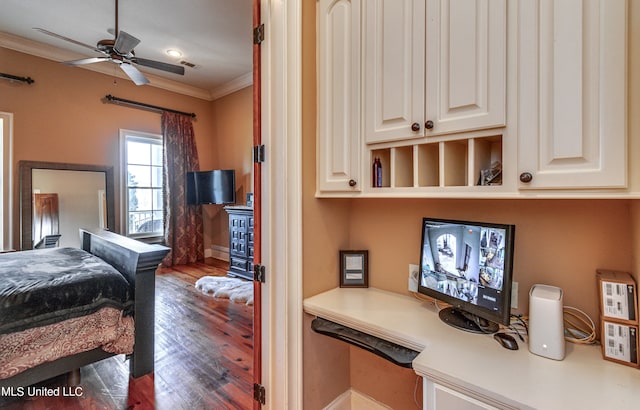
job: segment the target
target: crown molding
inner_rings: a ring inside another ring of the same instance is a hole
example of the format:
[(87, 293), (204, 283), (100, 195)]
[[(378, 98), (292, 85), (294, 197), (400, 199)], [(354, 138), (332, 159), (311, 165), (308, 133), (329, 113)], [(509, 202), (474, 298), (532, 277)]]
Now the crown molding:
[(249, 72), (226, 83), (212, 90), (212, 99), (215, 100), (252, 85), (253, 83), (253, 72)]
[[(67, 61), (82, 58), (86, 56), (56, 47), (31, 40), (0, 31), (0, 46), (12, 50), (42, 58), (58, 62)], [(191, 86), (151, 74), (143, 73), (151, 82), (146, 85), (185, 95), (209, 101), (214, 99), (213, 95), (211, 91)], [(115, 70), (107, 65), (103, 64), (91, 64), (77, 67), (103, 74), (129, 80), (129, 78), (119, 70)]]

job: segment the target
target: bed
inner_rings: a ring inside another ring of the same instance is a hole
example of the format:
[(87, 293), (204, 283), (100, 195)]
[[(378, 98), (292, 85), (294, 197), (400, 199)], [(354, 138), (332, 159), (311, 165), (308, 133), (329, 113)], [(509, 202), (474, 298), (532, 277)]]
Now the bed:
[(81, 249), (56, 248), (0, 254), (0, 387), (14, 387), (27, 386), (78, 369), (83, 366), (120, 353), (130, 356), (130, 375), (136, 378), (154, 371), (154, 335), (155, 269), (170, 249), (163, 246), (147, 244), (106, 231), (80, 229)]

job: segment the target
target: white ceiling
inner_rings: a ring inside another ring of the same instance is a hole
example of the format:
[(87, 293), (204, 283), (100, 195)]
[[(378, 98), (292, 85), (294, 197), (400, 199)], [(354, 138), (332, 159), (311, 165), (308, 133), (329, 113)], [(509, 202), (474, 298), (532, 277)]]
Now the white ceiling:
[[(119, 15), (118, 28), (142, 40), (134, 49), (137, 57), (179, 65), (182, 60), (195, 64), (194, 68), (186, 67), (184, 76), (140, 66), (136, 67), (151, 80), (151, 85), (178, 91), (184, 86), (184, 93), (203, 98), (213, 98), (224, 89), (241, 88), (251, 83), (252, 57), (252, 0), (119, 0)], [(38, 27), (92, 46), (102, 39), (114, 39), (113, 31), (115, 24), (115, 0), (1, 0), (0, 5), (0, 46), (58, 61), (101, 56), (92, 50), (44, 34), (32, 28)], [(113, 63), (101, 62), (81, 67), (113, 74)], [(184, 55), (180, 58), (170, 57), (165, 53), (167, 49), (179, 49)]]

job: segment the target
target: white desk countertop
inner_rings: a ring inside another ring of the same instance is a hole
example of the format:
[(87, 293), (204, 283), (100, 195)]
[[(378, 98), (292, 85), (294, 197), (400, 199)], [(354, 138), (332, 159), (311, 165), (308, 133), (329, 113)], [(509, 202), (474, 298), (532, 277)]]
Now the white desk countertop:
[(496, 405), (519, 408), (554, 409), (631, 409), (640, 407), (640, 369), (604, 360), (599, 347), (567, 343), (565, 359), (559, 362), (529, 353), (527, 344), (518, 339), (519, 350), (513, 351), (503, 348), (489, 335), (475, 334), (456, 329), (440, 321), (433, 304), (408, 296), (371, 288), (337, 288), (303, 300), (305, 312), (355, 329), (421, 352), (412, 364), (417, 374), (435, 382), (458, 390), (468, 395)]

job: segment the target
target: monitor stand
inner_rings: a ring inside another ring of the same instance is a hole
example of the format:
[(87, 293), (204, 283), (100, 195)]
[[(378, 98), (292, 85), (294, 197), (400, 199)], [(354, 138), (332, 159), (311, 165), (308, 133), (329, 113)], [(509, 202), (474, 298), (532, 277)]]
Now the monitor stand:
[(444, 322), (449, 325), (462, 330), (475, 333), (481, 333), (485, 334), (498, 332), (499, 328), (498, 324), (479, 317), (471, 313), (452, 307), (448, 307), (439, 311), (439, 318)]

